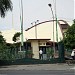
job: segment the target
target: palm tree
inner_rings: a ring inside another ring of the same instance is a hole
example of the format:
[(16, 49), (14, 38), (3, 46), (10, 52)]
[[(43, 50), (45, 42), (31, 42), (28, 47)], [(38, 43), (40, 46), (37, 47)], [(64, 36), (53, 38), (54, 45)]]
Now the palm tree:
[(5, 17), (6, 13), (8, 10), (12, 11), (12, 7), (13, 8), (11, 0), (0, 0), (0, 15), (1, 17)]
[(14, 42), (18, 41), (20, 37), (21, 33), (20, 32), (16, 32), (18, 33), (15, 33), (12, 39)]

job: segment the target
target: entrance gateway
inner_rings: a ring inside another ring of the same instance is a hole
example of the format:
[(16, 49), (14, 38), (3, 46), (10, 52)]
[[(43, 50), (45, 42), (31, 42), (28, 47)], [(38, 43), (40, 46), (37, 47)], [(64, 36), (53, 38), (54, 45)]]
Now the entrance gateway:
[(51, 46), (46, 44), (50, 39), (29, 39), (26, 41), (31, 43), (31, 47), (33, 52), (33, 58), (37, 59), (41, 58), (39, 56), (39, 50), (41, 49), (43, 52), (43, 60), (46, 60), (47, 58), (47, 54), (46, 50), (50, 48), (51, 48)]

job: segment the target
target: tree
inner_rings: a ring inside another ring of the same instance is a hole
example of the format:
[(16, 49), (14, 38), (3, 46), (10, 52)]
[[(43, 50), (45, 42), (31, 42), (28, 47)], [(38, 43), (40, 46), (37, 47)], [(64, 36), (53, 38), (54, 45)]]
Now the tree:
[(1, 31), (0, 34), (0, 44), (4, 44), (6, 42), (2, 35), (1, 36)]
[(7, 45), (6, 47), (6, 42), (1, 33), (0, 31), (0, 59), (5, 59), (7, 56), (6, 51)]
[[(0, 31), (0, 60), (7, 59), (5, 60), (9, 59), (9, 55), (10, 56), (8, 52), (6, 42), (1, 33)], [(0, 16), (4, 18), (6, 14), (6, 13), (8, 10), (12, 11), (12, 7), (13, 8), (11, 0), (0, 0)]]
[(0, 60), (10, 60), (15, 58), (15, 57), (12, 53), (11, 47), (14, 47), (12, 44), (8, 46), (5, 39), (4, 38), (1, 33), (0, 31)]
[(75, 48), (75, 24), (75, 20), (73, 21), (74, 23), (72, 24), (73, 25), (69, 27), (65, 33), (63, 41), (64, 41), (64, 44), (67, 49), (71, 49)]
[(18, 32), (14, 34), (13, 39), (14, 42), (18, 41), (21, 34), (22, 33)]
[(10, 10), (12, 11), (12, 7), (13, 8), (11, 0), (0, 0), (0, 15), (1, 17), (5, 17), (7, 11)]

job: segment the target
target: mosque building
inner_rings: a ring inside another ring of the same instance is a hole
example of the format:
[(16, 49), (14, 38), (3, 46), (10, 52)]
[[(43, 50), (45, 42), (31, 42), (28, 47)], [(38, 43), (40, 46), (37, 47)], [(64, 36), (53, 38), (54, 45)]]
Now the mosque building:
[[(55, 47), (55, 50), (57, 50), (57, 42), (59, 42), (63, 39), (64, 33), (66, 30), (71, 24), (67, 22), (64, 20), (58, 20), (57, 23), (57, 27), (56, 24), (56, 20), (52, 21), (54, 20), (49, 20), (51, 21), (45, 21), (34, 25), (30, 27), (25, 30), (23, 30), (23, 34), (24, 48), (27, 49), (31, 49), (34, 55), (33, 58), (39, 59), (39, 50), (42, 49), (43, 53), (44, 59), (46, 59), (46, 52), (47, 54), (46, 50), (51, 48), (52, 50), (53, 46)], [(11, 40), (16, 32), (20, 32), (21, 31), (13, 30), (4, 30), (6, 31), (2, 31), (2, 35), (3, 35), (7, 43), (12, 44), (15, 42)], [(18, 41), (14, 43), (21, 43), (21, 39), (19, 38), (19, 40), (16, 40)], [(55, 45), (55, 46), (53, 45), (54, 43)]]

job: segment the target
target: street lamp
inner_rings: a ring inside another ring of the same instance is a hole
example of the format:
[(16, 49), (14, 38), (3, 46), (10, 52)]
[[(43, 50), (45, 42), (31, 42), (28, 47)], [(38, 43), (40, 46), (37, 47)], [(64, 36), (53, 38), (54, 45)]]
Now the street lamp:
[(40, 21), (38, 20), (35, 21), (30, 24), (34, 25), (32, 24), (35, 23), (35, 37), (37, 40), (37, 25), (36, 24)]
[(56, 40), (58, 44), (58, 34), (57, 23), (58, 23), (57, 18), (56, 6), (56, 0), (52, 0), (54, 1), (54, 6), (55, 14), (56, 26)]
[(53, 18), (53, 44), (54, 56), (55, 58), (55, 47), (54, 36), (54, 16), (52, 8), (52, 5), (50, 4), (47, 5), (51, 8), (51, 10)]

